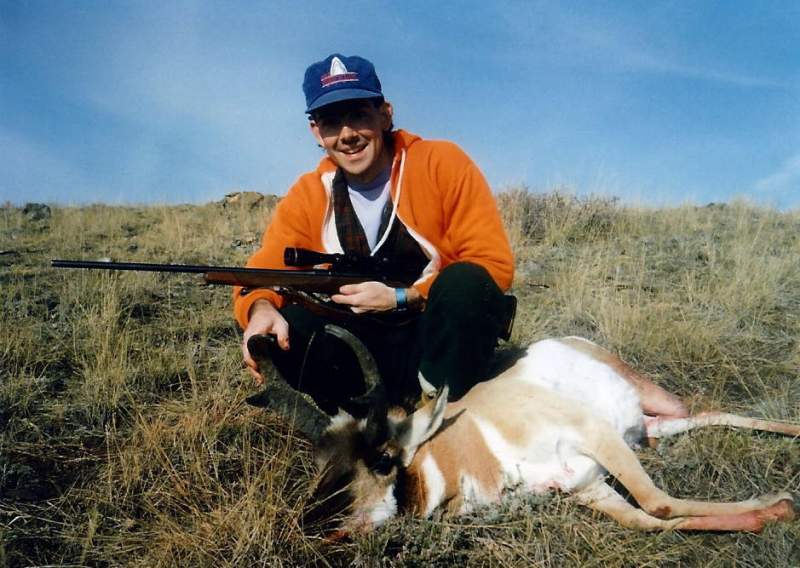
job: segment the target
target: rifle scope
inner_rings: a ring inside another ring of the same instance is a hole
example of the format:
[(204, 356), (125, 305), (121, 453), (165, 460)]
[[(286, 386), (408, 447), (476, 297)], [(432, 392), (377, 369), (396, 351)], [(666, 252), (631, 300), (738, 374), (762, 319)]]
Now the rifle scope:
[(340, 264), (344, 255), (323, 253), (303, 248), (286, 247), (284, 251), (284, 263), (288, 266), (298, 267), (311, 266), (322, 264), (330, 264), (335, 265)]

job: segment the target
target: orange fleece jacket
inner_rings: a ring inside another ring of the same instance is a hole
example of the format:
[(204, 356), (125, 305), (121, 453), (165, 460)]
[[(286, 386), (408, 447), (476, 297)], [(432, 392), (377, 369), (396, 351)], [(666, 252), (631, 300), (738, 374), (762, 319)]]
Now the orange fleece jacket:
[[(459, 261), (473, 262), (486, 268), (501, 289), (508, 290), (513, 278), (513, 259), (511, 249), (491, 190), (478, 168), (457, 145), (443, 141), (426, 141), (415, 135), (399, 130), (394, 132), (395, 150), (391, 179), (392, 199), (397, 209), (397, 221), (402, 222), (428, 255), (430, 262), (413, 286), (426, 298), (433, 280), (442, 268)], [(286, 269), (283, 259), (284, 247), (299, 247), (328, 252), (342, 252), (336, 236), (330, 194), (331, 182), (336, 166), (330, 158), (324, 157), (315, 171), (302, 175), (277, 206), (273, 218), (262, 239), (262, 247), (248, 260), (247, 267)], [(256, 289), (242, 296), (240, 287), (234, 287), (234, 315), (243, 329), (248, 325), (250, 308), (258, 299), (266, 299), (281, 308), (283, 298), (272, 290)]]

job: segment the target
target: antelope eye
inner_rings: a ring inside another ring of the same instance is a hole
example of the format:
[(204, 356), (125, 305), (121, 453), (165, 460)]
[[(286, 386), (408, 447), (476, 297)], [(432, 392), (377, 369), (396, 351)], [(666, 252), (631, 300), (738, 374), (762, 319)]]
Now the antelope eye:
[(392, 456), (387, 452), (383, 452), (376, 460), (372, 467), (373, 471), (380, 475), (388, 475), (391, 471), (394, 466), (394, 460)]

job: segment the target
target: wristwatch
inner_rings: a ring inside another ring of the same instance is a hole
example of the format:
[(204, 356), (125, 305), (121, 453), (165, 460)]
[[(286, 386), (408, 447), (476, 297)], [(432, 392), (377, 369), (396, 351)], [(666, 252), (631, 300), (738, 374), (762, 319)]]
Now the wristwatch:
[(402, 288), (395, 288), (396, 302), (396, 310), (401, 311), (408, 309), (408, 304), (407, 293), (406, 289)]

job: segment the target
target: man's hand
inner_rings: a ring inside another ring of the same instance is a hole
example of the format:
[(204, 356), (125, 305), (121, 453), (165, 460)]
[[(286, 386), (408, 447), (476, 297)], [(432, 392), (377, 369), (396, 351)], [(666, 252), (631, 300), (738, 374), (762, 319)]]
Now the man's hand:
[(357, 314), (371, 312), (380, 312), (392, 310), (396, 307), (396, 296), (395, 289), (376, 281), (372, 281), (355, 284), (351, 284), (340, 287), (339, 294), (332, 294), (330, 299), (337, 303), (342, 304), (349, 305), (351, 310)]
[(253, 305), (250, 311), (250, 319), (244, 334), (242, 348), (243, 358), (249, 372), (253, 377), (257, 385), (263, 385), (264, 377), (260, 374), (258, 366), (249, 352), (247, 345), (248, 340), (254, 335), (261, 334), (267, 334), (276, 336), (277, 342), (281, 349), (289, 350), (289, 328), (288, 323), (273, 304), (265, 300), (258, 300)]
[[(351, 310), (357, 314), (372, 312), (380, 312), (392, 310), (397, 307), (396, 289), (376, 281), (360, 283), (342, 286), (339, 290), (339, 294), (331, 294), (331, 298), (335, 303), (349, 305)], [(416, 309), (421, 304), (422, 300), (418, 291), (414, 287), (406, 289), (408, 307)]]

